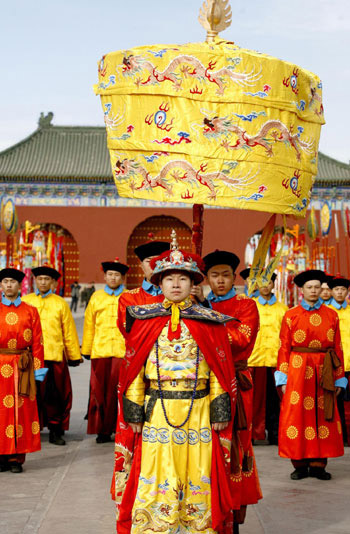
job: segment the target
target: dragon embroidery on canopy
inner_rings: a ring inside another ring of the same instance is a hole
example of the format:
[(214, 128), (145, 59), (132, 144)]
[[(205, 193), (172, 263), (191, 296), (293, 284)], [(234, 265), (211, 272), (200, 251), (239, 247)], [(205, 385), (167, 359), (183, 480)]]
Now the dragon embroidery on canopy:
[[(234, 123), (232, 119), (228, 117), (221, 117), (215, 116), (211, 118), (206, 116), (203, 121), (203, 135), (209, 139), (217, 139), (224, 138), (221, 144), (226, 150), (235, 150), (242, 149), (249, 150), (257, 146), (261, 146), (265, 149), (267, 156), (273, 156), (272, 143), (283, 142), (295, 149), (297, 161), (301, 160), (301, 151), (311, 154), (315, 143), (311, 140), (302, 140), (301, 136), (303, 129), (300, 125), (297, 132), (293, 134), (293, 127), (288, 128), (280, 120), (269, 120), (264, 123), (256, 135), (249, 135), (246, 130)], [(237, 136), (236, 142), (233, 145), (230, 138), (233, 134)], [(270, 131), (270, 137), (267, 136)]]
[[(218, 171), (214, 172), (206, 173), (207, 164), (201, 164), (197, 171), (189, 162), (182, 160), (172, 161), (164, 165), (158, 175), (153, 176), (138, 162), (133, 159), (125, 159), (121, 161), (117, 160), (113, 170), (117, 180), (131, 180), (131, 186), (132, 190), (152, 190), (158, 187), (164, 189), (169, 196), (173, 196), (173, 186), (168, 183), (169, 178), (173, 178), (177, 182), (183, 182), (192, 185), (207, 187), (209, 189), (208, 198), (214, 200), (217, 196), (215, 181), (219, 182), (222, 185), (226, 185), (232, 190), (241, 189), (254, 183), (256, 178), (257, 174), (253, 175), (249, 172), (243, 176), (239, 175), (234, 178), (228, 175), (234, 165), (235, 167), (237, 162), (229, 162), (222, 172)], [(142, 183), (137, 187), (133, 179), (138, 175), (142, 175)], [(168, 172), (170, 176), (167, 178)]]
[[(223, 95), (227, 84), (227, 80), (232, 82), (241, 86), (254, 86), (261, 77), (261, 72), (255, 72), (254, 69), (249, 72), (235, 72), (236, 65), (240, 62), (240, 58), (232, 58), (233, 64), (215, 71), (216, 61), (210, 61), (206, 68), (195, 56), (182, 55), (172, 60), (163, 71), (159, 71), (153, 63), (142, 56), (131, 55), (125, 56), (123, 60), (122, 71), (123, 76), (132, 76), (139, 75), (135, 81), (135, 85), (140, 86), (154, 85), (168, 81), (173, 84), (173, 88), (177, 91), (181, 90), (183, 78), (192, 78), (204, 83), (209, 82), (217, 85), (217, 95)], [(143, 71), (148, 71), (148, 78), (143, 80), (142, 75)]]

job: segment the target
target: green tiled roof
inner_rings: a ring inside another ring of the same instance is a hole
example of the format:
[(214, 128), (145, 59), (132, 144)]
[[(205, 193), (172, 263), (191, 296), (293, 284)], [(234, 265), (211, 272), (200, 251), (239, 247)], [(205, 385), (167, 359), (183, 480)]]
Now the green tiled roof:
[[(41, 115), (38, 128), (34, 133), (17, 144), (0, 153), (0, 181), (52, 182), (56, 181), (75, 182), (113, 182), (108, 151), (106, 144), (106, 133), (104, 127), (62, 126), (55, 126), (50, 123), (54, 115), (50, 113), (45, 117)], [(343, 185), (350, 185), (350, 165), (338, 161), (319, 152), (318, 172), (315, 183), (322, 186)]]

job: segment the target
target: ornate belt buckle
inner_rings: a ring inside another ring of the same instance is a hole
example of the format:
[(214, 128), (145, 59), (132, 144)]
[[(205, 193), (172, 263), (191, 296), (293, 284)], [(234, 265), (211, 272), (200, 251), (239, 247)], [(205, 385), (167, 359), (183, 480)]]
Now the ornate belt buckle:
[(172, 387), (176, 387), (177, 385), (177, 380), (176, 379), (172, 379), (170, 383)]

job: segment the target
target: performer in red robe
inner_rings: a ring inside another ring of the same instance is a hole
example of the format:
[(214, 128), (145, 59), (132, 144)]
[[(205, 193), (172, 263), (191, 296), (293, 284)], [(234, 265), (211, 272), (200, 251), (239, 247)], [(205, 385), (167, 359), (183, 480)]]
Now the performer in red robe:
[(35, 380), (42, 381), (47, 371), (43, 369), (44, 361), (44, 354), (42, 340), (42, 334), (39, 315), (35, 308), (21, 301), (19, 294), (20, 284), (25, 276), (24, 272), (11, 268), (7, 268), (0, 271), (1, 288), (3, 292), (0, 305), (0, 454), (0, 471), (10, 470), (14, 473), (21, 473), (26, 453), (38, 451), (41, 447), (40, 436), (40, 428), (36, 398), (36, 389)]
[[(133, 322), (127, 341), (125, 370), (120, 389), (120, 399), (115, 454), (115, 475), (112, 485), (112, 490), (118, 505), (117, 533), (122, 534), (143, 532), (148, 529), (185, 529), (189, 534), (204, 530), (209, 534), (216, 532), (230, 532), (225, 524), (235, 504), (236, 486), (230, 475), (230, 448), (232, 437), (232, 417), (234, 413), (236, 397), (236, 380), (227, 333), (222, 323), (232, 319), (212, 310), (193, 304), (190, 297), (191, 286), (204, 278), (198, 269), (201, 259), (177, 249), (163, 254), (152, 262), (154, 272), (151, 282), (160, 284), (166, 297), (163, 303), (129, 307), (127, 325), (130, 318)], [(149, 387), (145, 392), (145, 380)]]
[(259, 326), (259, 317), (256, 302), (244, 295), (236, 295), (234, 287), (235, 273), (240, 261), (236, 255), (230, 252), (218, 250), (204, 256), (205, 270), (211, 290), (207, 298), (211, 308), (229, 316), (236, 317), (241, 322), (228, 322), (226, 326), (230, 341), (232, 358), (235, 364), (238, 392), (236, 416), (234, 423), (234, 449), (238, 454), (238, 459), (236, 470), (233, 474), (233, 479), (238, 489), (236, 496), (239, 510), (234, 513), (235, 532), (238, 532), (238, 524), (242, 524), (245, 519), (247, 505), (257, 503), (262, 497), (252, 444), (253, 390), (253, 385), (251, 375), (247, 365), (247, 361), (253, 349)]
[(342, 456), (344, 452), (341, 423), (335, 398), (346, 385), (338, 317), (335, 311), (324, 305), (320, 299), (321, 285), (324, 280), (324, 272), (317, 270), (310, 270), (299, 274), (294, 279), (294, 283), (302, 289), (303, 297), (301, 304), (287, 311), (282, 322), (280, 335), (281, 345), (278, 356), (277, 369), (275, 376), (277, 386), (281, 388), (283, 395), (280, 414), (279, 437), (279, 455), (291, 459), (295, 470), (290, 476), (294, 481), (310, 476), (329, 481), (331, 474), (325, 471), (327, 458)]
[(151, 283), (152, 270), (150, 264), (151, 260), (166, 251), (170, 250), (170, 243), (161, 241), (150, 241), (135, 248), (134, 251), (140, 261), (145, 277), (142, 283), (141, 287), (128, 291), (124, 292), (119, 299), (117, 324), (124, 337), (127, 335), (125, 327), (126, 321), (126, 308), (129, 306), (149, 304), (162, 301), (164, 297), (159, 287)]

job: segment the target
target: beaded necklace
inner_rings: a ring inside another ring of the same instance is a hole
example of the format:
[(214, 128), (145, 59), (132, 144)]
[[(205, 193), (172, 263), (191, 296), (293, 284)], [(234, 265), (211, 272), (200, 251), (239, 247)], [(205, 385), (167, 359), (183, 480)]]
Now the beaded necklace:
[(165, 409), (163, 393), (161, 386), (160, 374), (159, 361), (159, 350), (158, 339), (156, 342), (156, 364), (157, 372), (158, 390), (162, 408), (164, 415), (167, 424), (173, 428), (180, 428), (185, 425), (188, 421), (190, 417), (192, 411), (193, 405), (197, 390), (198, 379), (199, 361), (199, 348), (197, 344), (197, 348), (196, 365), (195, 378), (195, 382), (188, 414), (186, 418), (182, 424), (177, 425), (173, 425), (169, 420)]

